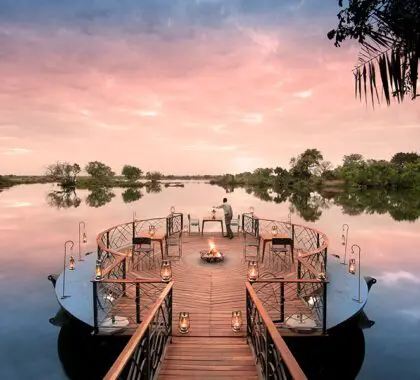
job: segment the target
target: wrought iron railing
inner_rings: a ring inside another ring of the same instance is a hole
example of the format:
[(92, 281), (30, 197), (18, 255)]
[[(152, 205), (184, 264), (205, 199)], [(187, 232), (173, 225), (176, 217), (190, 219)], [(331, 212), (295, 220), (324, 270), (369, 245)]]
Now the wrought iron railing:
[(303, 380), (307, 378), (284, 341), (280, 334), (250, 283), (246, 283), (246, 299), (247, 321), (247, 335), (262, 378), (265, 379), (276, 379), (280, 380), (287, 379)]
[(254, 215), (254, 214), (249, 213), (246, 213), (242, 214), (242, 229), (244, 234), (249, 234), (254, 236), (258, 236), (259, 234), (259, 218)]
[(149, 380), (154, 379), (157, 373), (164, 356), (166, 348), (171, 339), (172, 331), (172, 292), (173, 282), (168, 283), (168, 284), (135, 332), (130, 340), (104, 378), (106, 380), (126, 379), (131, 380), (145, 379)]
[(181, 213), (176, 213), (169, 215), (167, 218), (167, 228), (166, 226), (167, 235), (169, 236), (176, 233), (181, 232), (183, 229), (183, 214)]

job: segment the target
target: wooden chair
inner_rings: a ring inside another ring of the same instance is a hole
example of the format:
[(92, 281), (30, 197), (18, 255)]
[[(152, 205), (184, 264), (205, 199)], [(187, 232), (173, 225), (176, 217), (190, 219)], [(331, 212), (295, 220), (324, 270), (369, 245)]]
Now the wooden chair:
[[(167, 257), (181, 258), (182, 254), (182, 231), (180, 231), (168, 236), (165, 240), (165, 252)], [(169, 249), (170, 251), (170, 247), (177, 247), (177, 256), (171, 255), (170, 254)]]
[(133, 268), (138, 269), (144, 269), (139, 267), (140, 262), (143, 262), (143, 258), (148, 258), (150, 268), (150, 261), (154, 261), (154, 248), (152, 244), (152, 241), (150, 237), (134, 237), (132, 240), (132, 258)]
[(293, 251), (293, 240), (290, 238), (274, 238), (273, 236), (271, 243), (270, 253), (274, 261), (275, 256), (276, 257), (277, 257), (284, 262), (286, 261), (287, 254), (290, 253), (291, 261), (293, 264), (294, 262)]
[(200, 222), (201, 221), (197, 218), (191, 218), (190, 214), (187, 215), (189, 224), (188, 228), (188, 235), (190, 235), (191, 231), (191, 227), (198, 227), (198, 232), (201, 233)]

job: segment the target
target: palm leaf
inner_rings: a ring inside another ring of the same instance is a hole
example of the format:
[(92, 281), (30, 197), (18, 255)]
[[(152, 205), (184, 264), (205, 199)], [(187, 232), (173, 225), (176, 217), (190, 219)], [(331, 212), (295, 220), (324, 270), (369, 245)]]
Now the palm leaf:
[(367, 88), (366, 84), (367, 76), (366, 69), (366, 65), (364, 65), (363, 68), (363, 76), (364, 88), (364, 92), (365, 102), (367, 106)]
[(369, 80), (371, 96), (372, 104), (373, 109), (374, 107), (374, 99), (373, 82), (373, 77), (372, 66), (373, 66), (371, 62), (368, 63), (369, 71)]
[(387, 104), (390, 105), (390, 99), (389, 86), (387, 72), (387, 68), (385, 54), (379, 57), (379, 66), (381, 78), (383, 86), (383, 91)]

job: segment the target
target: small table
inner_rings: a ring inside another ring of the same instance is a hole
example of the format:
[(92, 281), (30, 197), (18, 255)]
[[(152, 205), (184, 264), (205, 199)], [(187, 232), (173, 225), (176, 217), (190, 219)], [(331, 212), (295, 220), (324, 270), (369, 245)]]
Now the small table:
[(151, 235), (147, 232), (140, 232), (140, 234), (135, 237), (140, 237), (149, 238), (153, 241), (159, 242), (161, 250), (162, 261), (164, 258), (163, 241), (164, 241), (166, 237), (166, 233), (162, 232), (155, 232), (153, 236), (149, 236)]
[(260, 236), (263, 242), (262, 259), (262, 263), (264, 259), (265, 249), (267, 243), (272, 241), (273, 238), (289, 238), (289, 236), (285, 234), (278, 234), (274, 236), (272, 233), (262, 233)]
[(224, 236), (224, 232), (223, 221), (224, 220), (222, 217), (218, 217), (206, 216), (207, 217), (203, 217), (202, 221), (202, 225), (201, 234), (203, 237), (204, 228), (204, 224), (207, 222), (216, 222), (220, 223), (222, 231), (222, 235)]

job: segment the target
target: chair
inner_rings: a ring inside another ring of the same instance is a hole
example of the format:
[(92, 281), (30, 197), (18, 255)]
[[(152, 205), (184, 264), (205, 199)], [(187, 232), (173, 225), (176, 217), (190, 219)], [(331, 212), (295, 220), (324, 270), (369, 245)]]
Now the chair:
[[(180, 258), (182, 255), (182, 231), (180, 231), (168, 236), (165, 240), (165, 248), (166, 256), (169, 257), (175, 257)], [(172, 247), (177, 247), (178, 252), (177, 256), (170, 255), (169, 252), (169, 248)]]
[[(143, 261), (143, 258), (147, 257), (149, 260), (149, 266), (151, 259), (154, 263), (154, 249), (152, 243), (151, 237), (134, 237), (132, 240), (133, 247), (132, 250), (132, 258), (133, 268), (140, 269), (139, 266), (140, 261)], [(134, 261), (135, 257), (137, 252), (137, 261), (135, 264)]]
[[(244, 233), (244, 257), (246, 261), (247, 257), (248, 248), (254, 249), (255, 247), (256, 252), (256, 261), (259, 261), (260, 253), (260, 238), (259, 234), (255, 235), (248, 233)], [(255, 257), (252, 257), (252, 259), (255, 259)]]
[(237, 232), (239, 237), (240, 231), (240, 216), (239, 214), (237, 219), (233, 218), (231, 221), (231, 227), (237, 227)]
[(201, 232), (200, 225), (200, 220), (197, 218), (191, 218), (190, 214), (187, 215), (189, 224), (188, 234), (190, 235), (191, 231), (191, 227), (198, 227), (198, 231), (199, 233)]
[(284, 260), (280, 257), (283, 253), (285, 257), (289, 251), (290, 252), (291, 260), (292, 263), (294, 263), (293, 250), (293, 240), (290, 238), (274, 238), (273, 236), (271, 243), (271, 247), (270, 252), (272, 255), (274, 261), (274, 256), (278, 256), (281, 260)]

